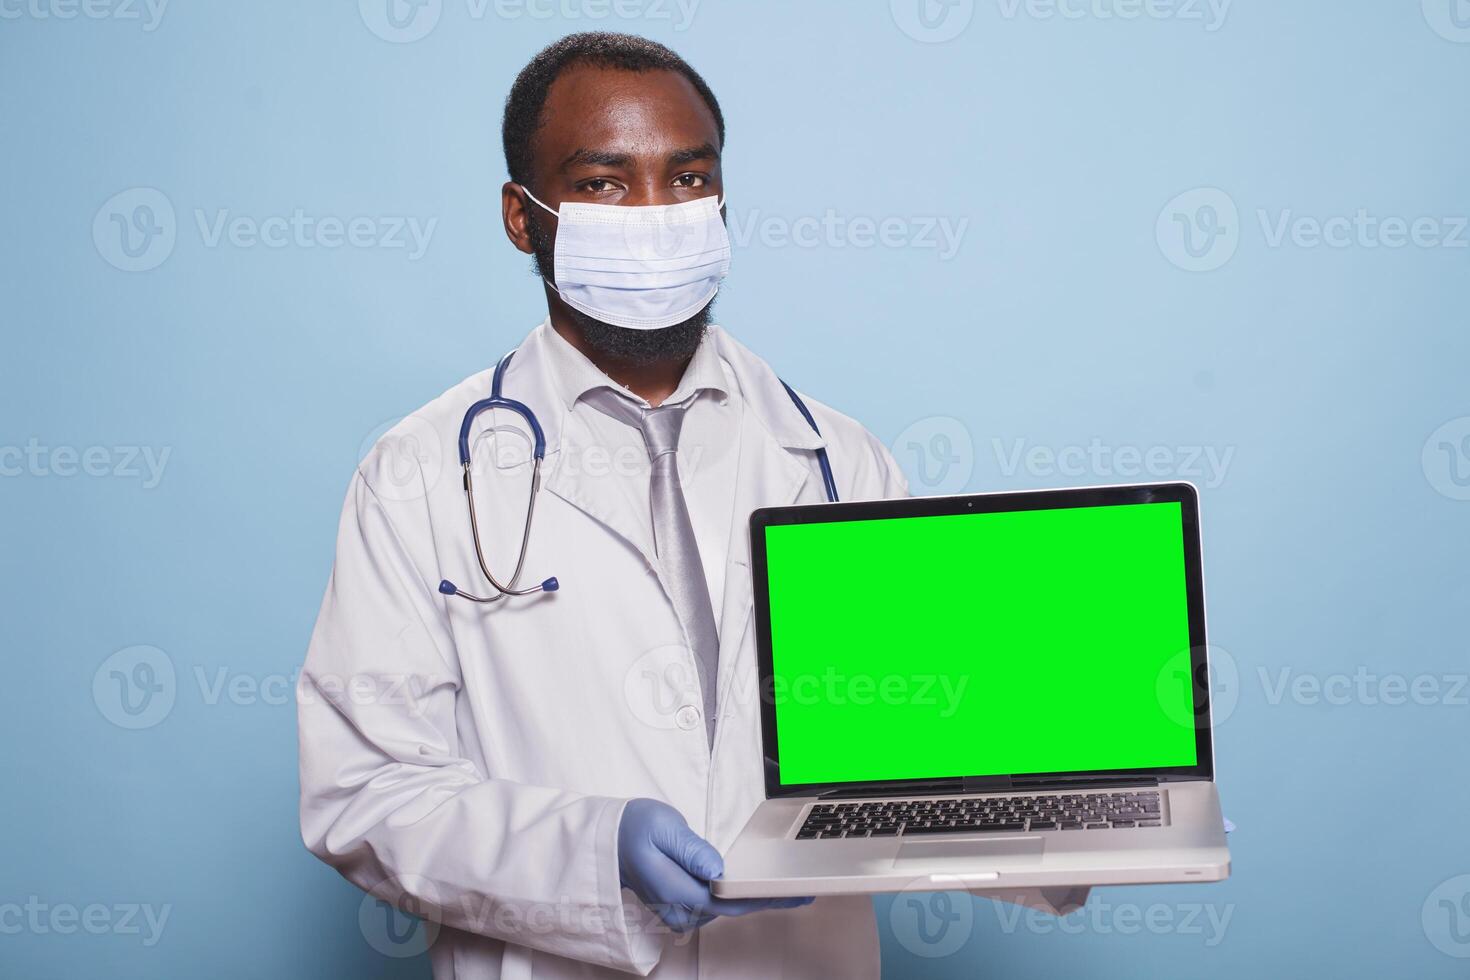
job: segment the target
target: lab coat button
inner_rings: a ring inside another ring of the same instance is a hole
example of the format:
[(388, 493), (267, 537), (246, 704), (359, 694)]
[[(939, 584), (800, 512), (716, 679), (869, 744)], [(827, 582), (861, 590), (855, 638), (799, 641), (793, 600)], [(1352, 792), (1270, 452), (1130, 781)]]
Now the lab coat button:
[(701, 718), (700, 710), (695, 706), (687, 704), (680, 707), (676, 713), (675, 720), (680, 728), (686, 730), (692, 730), (699, 725)]

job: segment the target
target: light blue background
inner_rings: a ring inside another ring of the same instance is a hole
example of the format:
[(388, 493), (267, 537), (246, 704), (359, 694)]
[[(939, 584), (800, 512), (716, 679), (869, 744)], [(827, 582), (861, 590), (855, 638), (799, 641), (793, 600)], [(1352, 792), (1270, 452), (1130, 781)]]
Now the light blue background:
[[(951, 8), (958, 37), (931, 44), (903, 32), (904, 3), (702, 1), (683, 31), (670, 4), (631, 19), (551, 16), (447, 0), (431, 33), (412, 44), (381, 40), (352, 3), (170, 4), (154, 31), (122, 17), (37, 17), (49, 0), (6, 0), (1, 26), (0, 447), (104, 447), (115, 470), (128, 446), (170, 452), (162, 477), (63, 475), (65, 455), (0, 478), (6, 681), (1, 687), (0, 973), (13, 976), (426, 976), (426, 962), (380, 954), (359, 926), (360, 894), (306, 854), (297, 836), (294, 705), (278, 696), (298, 668), (328, 572), (342, 491), (366, 439), (514, 344), (543, 315), (540, 289), (499, 229), (499, 109), (514, 73), (545, 42), (585, 26), (632, 30), (672, 43), (705, 74), (723, 101), (731, 132), (724, 167), (735, 220), (776, 232), (804, 217), (898, 218), (911, 236), (932, 216), (967, 224), (956, 255), (916, 246), (863, 246), (836, 232), (815, 247), (739, 241), (719, 319), (807, 392), (861, 419), (912, 467), (916, 491), (1113, 482), (1119, 474), (1095, 463), (1067, 473), (1008, 461), (1015, 446), (1160, 449), (1203, 488), (1212, 637), (1238, 670), (1217, 753), (1233, 835), (1234, 877), (1219, 886), (1109, 889), (1062, 929), (982, 903), (877, 902), (887, 975), (945, 977), (1453, 977), (1469, 968), (1470, 900), (1452, 917), (1469, 872), (1466, 704), (1325, 703), (1276, 693), (1280, 677), (1350, 675), (1465, 677), (1469, 502), (1455, 498), (1470, 458), (1457, 448), (1470, 408), (1465, 304), (1470, 248), (1272, 246), (1258, 216), (1467, 216), (1469, 47), (1449, 25), (1448, 3), (1238, 0), (1217, 29), (1180, 17), (1100, 18), (1128, 0), (1075, 0), (1076, 20), (997, 0)], [(208, 246), (195, 217), (291, 215), (438, 219), (427, 250)], [(177, 243), (157, 269), (126, 273), (92, 223), (112, 196), (157, 187), (175, 208)], [(163, 650), (178, 678), (172, 712), (142, 731), (113, 724), (103, 660), (136, 644)], [(1217, 245), (1235, 255), (1213, 272), (1181, 270), (1166, 202), (1200, 186), (1220, 188), (1239, 210)], [(170, 908), (161, 939), (20, 927), (6, 903), (145, 905)], [(1188, 472), (1190, 451), (1231, 454), (1223, 472)], [(214, 683), (238, 676), (265, 693), (212, 696)], [(902, 587), (922, 581), (923, 569), (877, 569)]]

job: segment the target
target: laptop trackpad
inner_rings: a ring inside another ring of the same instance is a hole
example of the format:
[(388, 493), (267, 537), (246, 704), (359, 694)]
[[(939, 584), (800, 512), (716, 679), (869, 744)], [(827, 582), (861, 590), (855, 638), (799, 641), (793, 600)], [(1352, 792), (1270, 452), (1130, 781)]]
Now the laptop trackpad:
[(1035, 867), (1041, 863), (1045, 843), (1041, 837), (1020, 837), (989, 840), (973, 839), (914, 841), (902, 844), (894, 862), (895, 870), (918, 872), (941, 872), (955, 870), (992, 871), (1011, 871)]

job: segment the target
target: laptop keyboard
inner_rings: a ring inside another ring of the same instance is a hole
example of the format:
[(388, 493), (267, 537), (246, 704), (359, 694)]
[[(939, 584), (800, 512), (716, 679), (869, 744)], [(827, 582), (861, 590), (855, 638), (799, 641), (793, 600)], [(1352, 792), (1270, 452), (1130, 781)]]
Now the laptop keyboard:
[(814, 804), (795, 838), (800, 840), (932, 835), (982, 832), (1005, 833), (1045, 831), (1146, 828), (1162, 826), (1160, 792), (1156, 790), (1058, 795), (959, 797), (913, 800), (886, 800)]

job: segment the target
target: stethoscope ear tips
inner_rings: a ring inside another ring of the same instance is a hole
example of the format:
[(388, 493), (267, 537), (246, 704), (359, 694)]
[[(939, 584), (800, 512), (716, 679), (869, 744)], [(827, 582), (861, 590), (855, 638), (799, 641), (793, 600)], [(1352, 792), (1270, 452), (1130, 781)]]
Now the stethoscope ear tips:
[(550, 577), (541, 583), (542, 590), (549, 593), (558, 591), (559, 587), (559, 583), (557, 577)]
[(457, 595), (459, 591), (457, 587), (451, 582), (447, 580), (441, 580), (438, 587), (438, 591), (442, 594), (450, 596)]

